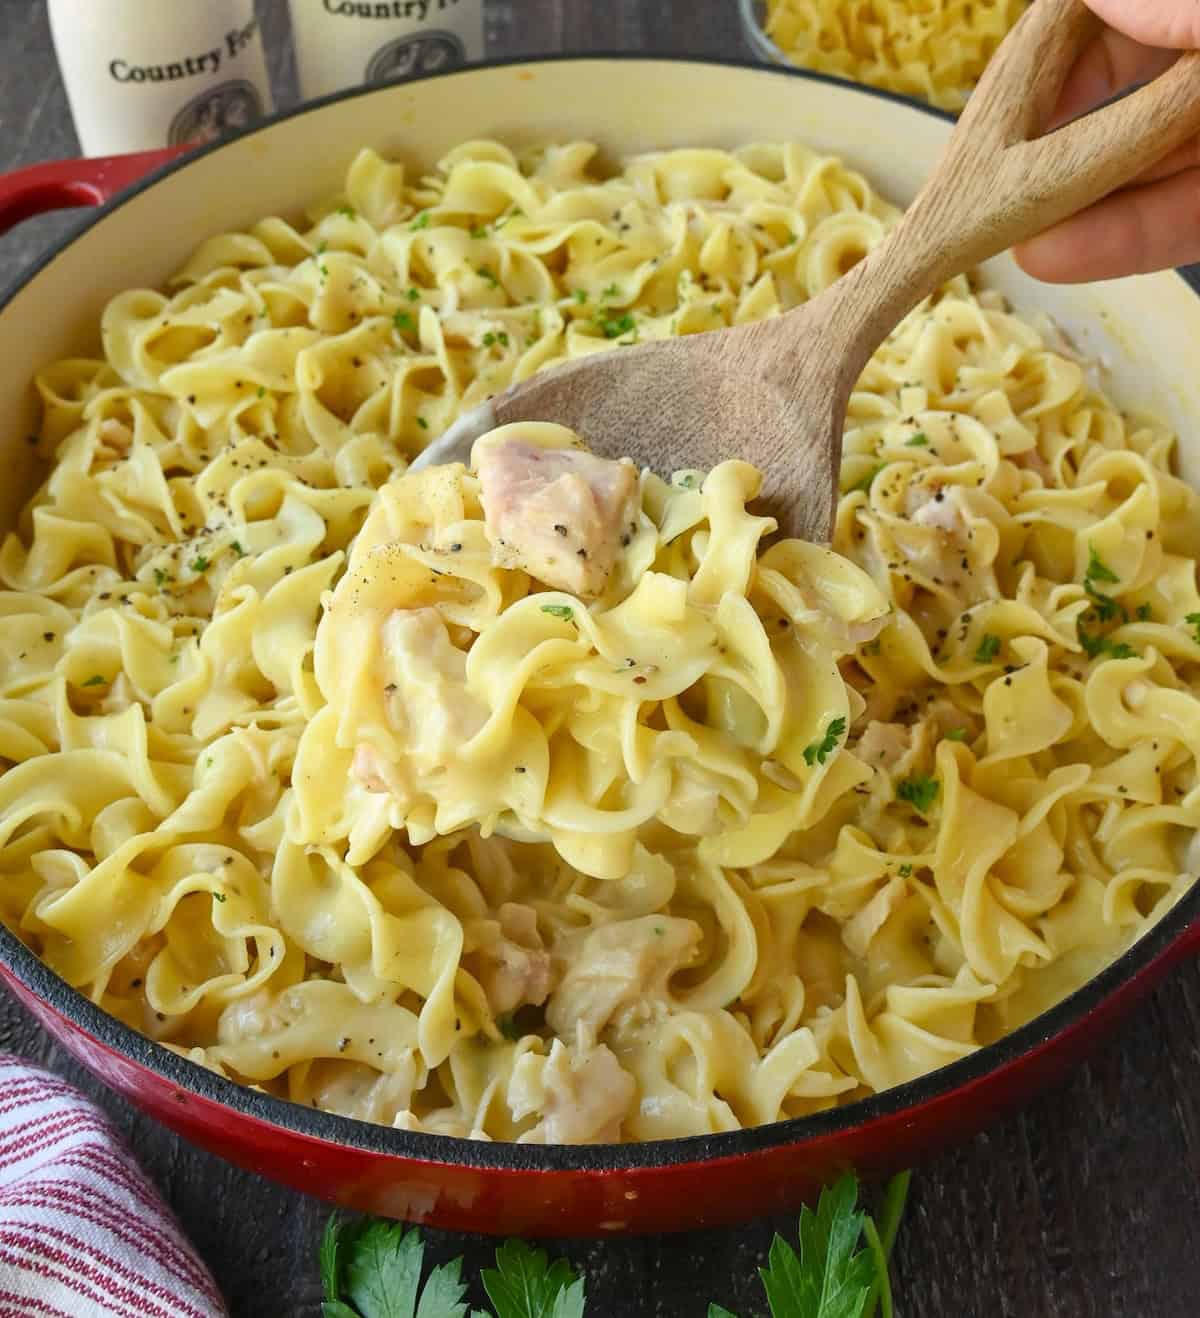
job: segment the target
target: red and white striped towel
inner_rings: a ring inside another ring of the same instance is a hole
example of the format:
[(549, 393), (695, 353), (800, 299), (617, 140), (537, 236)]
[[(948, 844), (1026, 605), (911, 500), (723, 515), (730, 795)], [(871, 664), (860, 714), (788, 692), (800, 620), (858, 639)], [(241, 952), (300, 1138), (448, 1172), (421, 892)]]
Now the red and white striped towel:
[(146, 1177), (108, 1119), (73, 1087), (48, 1072), (10, 1056), (0, 1055), (0, 1318), (225, 1318), (228, 1313), (212, 1278), (183, 1235), (173, 1215)]

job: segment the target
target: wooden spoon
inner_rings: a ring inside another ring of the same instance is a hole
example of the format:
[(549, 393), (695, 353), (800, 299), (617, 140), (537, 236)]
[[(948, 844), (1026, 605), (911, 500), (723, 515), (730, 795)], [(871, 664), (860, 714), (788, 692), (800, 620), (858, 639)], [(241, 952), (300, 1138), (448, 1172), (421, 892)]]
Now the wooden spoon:
[(828, 543), (833, 526), (844, 421), (851, 391), (873, 352), (909, 311), (946, 281), (1103, 197), (1200, 132), (1200, 52), (1184, 54), (1156, 81), (1039, 139), (1031, 136), (1048, 119), (1080, 50), (1101, 26), (1080, 0), (1035, 0), (993, 56), (933, 173), (893, 231), (843, 277), (805, 305), (767, 321), (589, 355), (519, 382), (464, 416), (414, 462), (413, 467), (468, 460), (472, 441), (494, 426), (516, 421), (553, 420), (578, 431), (595, 453), (627, 457), (664, 475), (683, 467), (707, 469), (730, 457), (745, 458), (764, 472), (763, 497), (788, 534)]

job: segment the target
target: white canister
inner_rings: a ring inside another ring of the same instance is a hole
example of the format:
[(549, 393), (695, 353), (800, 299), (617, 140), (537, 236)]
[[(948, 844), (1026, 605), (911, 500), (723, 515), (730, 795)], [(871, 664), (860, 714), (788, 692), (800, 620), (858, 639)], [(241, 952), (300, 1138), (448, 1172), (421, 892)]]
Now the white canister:
[(260, 28), (250, 0), (48, 0), (52, 34), (79, 141), (85, 155), (103, 155), (210, 141), (254, 121), (273, 108)]
[(484, 0), (289, 0), (301, 94), (308, 100), (348, 87), (420, 76), (480, 60), (484, 53)]

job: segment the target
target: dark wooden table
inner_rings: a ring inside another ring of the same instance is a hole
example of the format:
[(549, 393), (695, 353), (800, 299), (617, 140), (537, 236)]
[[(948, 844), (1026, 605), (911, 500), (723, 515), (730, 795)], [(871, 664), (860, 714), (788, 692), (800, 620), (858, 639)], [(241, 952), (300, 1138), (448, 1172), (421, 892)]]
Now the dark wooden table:
[[(1197, 1318), (1200, 1299), (1200, 970), (1191, 965), (1174, 975), (1096, 1061), (1023, 1114), (919, 1170), (895, 1259), (901, 1314), (913, 1318)], [(316, 1249), (327, 1206), (243, 1172), (192, 1148), (104, 1090), (51, 1043), (16, 1004), (0, 991), (0, 1047), (41, 1061), (80, 1085), (113, 1115), (212, 1268), (236, 1318), (311, 1318), (319, 1313)], [(791, 1220), (769, 1220), (733, 1230), (616, 1243), (572, 1242), (563, 1249), (587, 1273), (592, 1314), (622, 1317), (703, 1315), (711, 1298), (747, 1316), (766, 1313), (755, 1271), (775, 1230), (793, 1234)], [(493, 48), (503, 53), (593, 49), (647, 49), (727, 56), (745, 55), (732, 0), (513, 0), (491, 6)], [(0, 171), (76, 151), (75, 141), (52, 51), (43, 0), (0, 0)], [(32, 222), (0, 240), (0, 283), (6, 283), (76, 221), (61, 214)], [(278, 103), (290, 104), (294, 82), (283, 4), (261, 1)], [(430, 1232), (429, 1255), (439, 1261), (463, 1252), (472, 1270), (491, 1259), (487, 1240)]]

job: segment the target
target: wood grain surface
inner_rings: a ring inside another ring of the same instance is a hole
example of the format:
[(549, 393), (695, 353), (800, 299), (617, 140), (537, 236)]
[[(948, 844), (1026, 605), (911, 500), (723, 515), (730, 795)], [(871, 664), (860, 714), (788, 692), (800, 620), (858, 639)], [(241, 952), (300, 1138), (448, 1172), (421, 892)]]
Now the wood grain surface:
[[(1102, 1055), (1020, 1116), (918, 1170), (895, 1258), (899, 1311), (905, 1318), (1195, 1318), (1200, 1312), (1200, 971), (1191, 965), (1173, 975)], [(328, 1211), (323, 1204), (244, 1173), (190, 1147), (111, 1095), (65, 1057), (20, 1009), (0, 991), (0, 1047), (43, 1062), (81, 1086), (113, 1115), (212, 1268), (236, 1318), (314, 1318), (320, 1311), (315, 1248)], [(767, 1220), (738, 1229), (620, 1242), (573, 1242), (561, 1248), (587, 1274), (592, 1313), (609, 1318), (702, 1318), (712, 1298), (747, 1318), (767, 1312), (755, 1274), (775, 1230), (794, 1232), (791, 1220)], [(495, 53), (599, 49), (642, 49), (746, 57), (732, 0), (513, 0), (489, 5), (489, 32)], [(43, 0), (0, 0), (0, 170), (76, 152), (75, 141), (53, 56)], [(0, 284), (7, 284), (77, 220), (61, 214), (31, 222), (0, 240)], [(293, 80), (283, 3), (260, 3), (278, 103), (291, 103)], [(472, 1271), (490, 1259), (492, 1246), (484, 1239), (430, 1232), (429, 1256), (440, 1261), (463, 1252)]]

